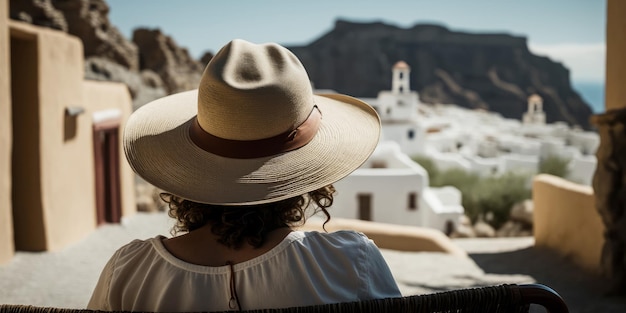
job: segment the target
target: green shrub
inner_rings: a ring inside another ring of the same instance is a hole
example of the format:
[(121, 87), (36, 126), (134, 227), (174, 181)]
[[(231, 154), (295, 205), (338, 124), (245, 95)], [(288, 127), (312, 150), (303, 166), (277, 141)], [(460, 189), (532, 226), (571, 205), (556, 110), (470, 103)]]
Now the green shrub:
[(412, 157), (412, 160), (417, 163), (421, 165), (428, 173), (431, 180), (439, 174), (439, 171), (436, 165), (432, 159), (426, 156), (421, 155), (417, 155)]
[(464, 208), (472, 214), (468, 216), (474, 221), (480, 215), (487, 215), (488, 211), (492, 213), (493, 219), (488, 222), (497, 229), (509, 219), (510, 211), (515, 204), (531, 197), (531, 192), (526, 183), (528, 179), (526, 175), (509, 172), (502, 175), (488, 177), (483, 179), (476, 185), (467, 201), (463, 200)]
[(462, 194), (462, 204), (465, 209), (465, 213), (474, 223), (480, 215), (486, 216), (490, 211), (493, 219), (486, 221), (496, 228), (498, 228), (509, 219), (510, 210), (514, 204), (530, 198), (531, 192), (527, 184), (529, 178), (526, 174), (510, 172), (500, 175), (494, 175), (486, 177), (482, 177), (477, 174), (468, 172), (459, 168), (455, 168), (444, 170), (439, 170), (431, 159), (422, 156), (412, 158), (427, 170), (430, 177), (430, 185), (434, 187), (448, 186), (449, 185), (458, 188)]
[(438, 187), (449, 185), (455, 186), (464, 193), (471, 191), (474, 186), (481, 181), (481, 177), (477, 174), (473, 173), (470, 173), (463, 169), (459, 168), (453, 168), (441, 171), (440, 171), (436, 177), (431, 178), (431, 186)]
[(565, 178), (569, 175), (568, 165), (570, 161), (569, 159), (563, 158), (556, 156), (550, 156), (540, 161), (539, 166), (538, 172), (541, 173), (549, 174), (560, 177)]

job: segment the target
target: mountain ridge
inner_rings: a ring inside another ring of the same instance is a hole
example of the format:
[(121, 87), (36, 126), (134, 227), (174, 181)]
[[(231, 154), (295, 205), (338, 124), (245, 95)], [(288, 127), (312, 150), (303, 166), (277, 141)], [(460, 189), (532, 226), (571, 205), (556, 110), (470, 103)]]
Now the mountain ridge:
[[(521, 119), (527, 107), (526, 98), (535, 92), (543, 97), (547, 122), (562, 121), (588, 129), (592, 109), (572, 87), (569, 71), (565, 66), (546, 57), (533, 54), (528, 50), (527, 37), (502, 33), (473, 33), (449, 30), (446, 26), (435, 24), (416, 24), (405, 29), (382, 21), (368, 22), (353, 22), (339, 18), (332, 29), (306, 45), (288, 46), (304, 64), (315, 88), (330, 89), (357, 97), (375, 97), (380, 90), (389, 90), (391, 83), (391, 67), (398, 61), (403, 60), (411, 66), (411, 88), (419, 92), (421, 101), (425, 103), (443, 103), (490, 110), (509, 118)], [(197, 85), (204, 66), (214, 54), (207, 52), (199, 61), (189, 55), (187, 50), (177, 45), (175, 40), (159, 30), (135, 29), (132, 39), (126, 39), (108, 19), (109, 7), (105, 0), (74, 1), (54, 0), (10, 0), (10, 18), (65, 31), (80, 38), (85, 46), (85, 77), (92, 79), (119, 81), (128, 85), (136, 108), (160, 96), (193, 88)]]
[(499, 113), (505, 117), (520, 119), (527, 108), (527, 97), (536, 93), (543, 97), (547, 122), (562, 121), (589, 129), (589, 118), (592, 113), (591, 108), (572, 87), (569, 70), (562, 64), (544, 56), (535, 55), (529, 50), (526, 37), (501, 33), (469, 33), (450, 30), (444, 26), (433, 24), (416, 24), (406, 29), (381, 22), (352, 22), (338, 18), (333, 29), (304, 46), (288, 46), (305, 66), (314, 85), (321, 89), (331, 89), (358, 97), (375, 97), (380, 90), (389, 90), (391, 83), (391, 69), (395, 62), (402, 60), (411, 66), (411, 88), (419, 93), (421, 102), (455, 104), (469, 108), (485, 109)]

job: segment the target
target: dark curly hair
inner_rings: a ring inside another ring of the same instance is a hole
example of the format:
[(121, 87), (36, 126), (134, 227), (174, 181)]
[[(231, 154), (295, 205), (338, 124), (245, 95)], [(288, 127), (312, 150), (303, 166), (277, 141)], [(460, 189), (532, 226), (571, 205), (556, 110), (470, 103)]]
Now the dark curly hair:
[(245, 241), (254, 247), (260, 247), (265, 241), (267, 234), (271, 231), (279, 228), (296, 226), (304, 224), (306, 218), (305, 211), (313, 202), (316, 206), (315, 213), (322, 212), (326, 217), (324, 225), (330, 220), (330, 215), (326, 209), (332, 205), (335, 188), (331, 185), (310, 192), (306, 194), (271, 203), (240, 206), (231, 206), (199, 203), (187, 200), (168, 193), (161, 193), (161, 199), (167, 203), (169, 207), (168, 215), (178, 221), (171, 231), (173, 235), (179, 232), (187, 232), (195, 230), (207, 224), (211, 224), (211, 231), (219, 237), (218, 242), (234, 249), (241, 247)]

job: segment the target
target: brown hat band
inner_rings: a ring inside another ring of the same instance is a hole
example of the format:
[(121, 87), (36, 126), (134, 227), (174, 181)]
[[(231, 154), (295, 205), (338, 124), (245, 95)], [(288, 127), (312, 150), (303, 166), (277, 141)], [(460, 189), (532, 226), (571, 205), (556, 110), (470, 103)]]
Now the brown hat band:
[(265, 157), (297, 149), (307, 144), (313, 139), (319, 128), (322, 117), (321, 113), (315, 105), (314, 108), (306, 120), (296, 128), (272, 137), (256, 140), (233, 140), (221, 138), (208, 133), (202, 129), (196, 117), (190, 128), (189, 134), (192, 141), (199, 147), (205, 151), (225, 157), (241, 159), (247, 159)]

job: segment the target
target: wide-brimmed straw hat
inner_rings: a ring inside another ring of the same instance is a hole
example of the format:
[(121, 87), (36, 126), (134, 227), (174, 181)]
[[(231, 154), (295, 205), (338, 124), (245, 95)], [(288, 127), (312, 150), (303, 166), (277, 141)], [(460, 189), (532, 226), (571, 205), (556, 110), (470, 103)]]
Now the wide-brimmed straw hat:
[(314, 95), (306, 71), (297, 57), (284, 47), (273, 43), (257, 45), (241, 40), (233, 40), (221, 49), (206, 67), (198, 89), (165, 97), (146, 104), (132, 114), (126, 125), (123, 143), (127, 159), (134, 171), (148, 182), (179, 197), (201, 203), (232, 205), (246, 205), (273, 202), (307, 193), (338, 181), (362, 165), (376, 147), (380, 132), (380, 121), (374, 109), (360, 100), (341, 94)]

